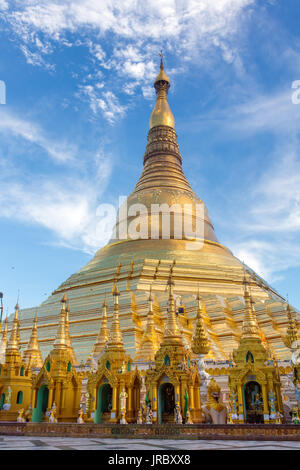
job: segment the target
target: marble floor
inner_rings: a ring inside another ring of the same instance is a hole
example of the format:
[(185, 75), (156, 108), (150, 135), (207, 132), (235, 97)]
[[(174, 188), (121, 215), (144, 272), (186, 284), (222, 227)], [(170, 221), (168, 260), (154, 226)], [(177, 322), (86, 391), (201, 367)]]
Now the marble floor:
[(0, 436), (0, 450), (90, 450), (130, 450), (134, 451), (143, 450), (159, 450), (163, 451), (176, 450), (276, 450), (300, 450), (300, 442), (286, 441), (251, 441), (193, 440), (173, 440), (127, 439), (96, 438), (40, 437), (16, 436)]

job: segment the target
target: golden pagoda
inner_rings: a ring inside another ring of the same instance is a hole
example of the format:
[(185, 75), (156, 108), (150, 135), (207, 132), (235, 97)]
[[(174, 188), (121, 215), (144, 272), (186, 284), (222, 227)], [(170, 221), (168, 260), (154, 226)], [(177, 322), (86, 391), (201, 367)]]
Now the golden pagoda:
[[(252, 331), (259, 324), (259, 335), (272, 350), (276, 360), (287, 361), (291, 358), (289, 348), (285, 342), (285, 336), (289, 321), (284, 299), (251, 269), (247, 268), (249, 275), (248, 284), (255, 307), (255, 319), (246, 308), (247, 322), (242, 320), (245, 313), (244, 297), (241, 293), (244, 276), (243, 264), (217, 238), (205, 204), (195, 193), (184, 175), (173, 115), (168, 102), (168, 93), (171, 83), (165, 72), (161, 57), (160, 71), (154, 82), (156, 100), (150, 120), (142, 173), (133, 191), (119, 210), (112, 237), (106, 246), (99, 249), (89, 263), (68, 278), (38, 308), (38, 322), (42, 335), (40, 348), (45, 361), (35, 384), (35, 395), (44, 380), (49, 384), (49, 403), (42, 406), (47, 410), (53, 401), (50, 391), (54, 371), (46, 371), (48, 362), (54, 361), (54, 352), (60, 357), (68, 357), (71, 364), (89, 361), (93, 367), (88, 380), (87, 418), (97, 422), (104, 421), (117, 422), (120, 417), (119, 395), (123, 392), (128, 395), (126, 420), (134, 420), (141, 404), (139, 400), (145, 392), (145, 383), (142, 391), (138, 388), (148, 369), (147, 382), (156, 422), (160, 420), (158, 404), (159, 384), (154, 385), (149, 367), (154, 360), (156, 371), (162, 366), (169, 367), (166, 378), (172, 367), (162, 363), (166, 355), (175, 362), (177, 378), (173, 380), (174, 396), (183, 410), (187, 402), (192, 410), (192, 420), (201, 421), (200, 384), (199, 372), (191, 366), (192, 375), (183, 386), (178, 374), (178, 364), (186, 358), (195, 361), (198, 354), (215, 363), (208, 371), (213, 374), (216, 364), (228, 361), (233, 350), (253, 342), (253, 358), (257, 354), (264, 356), (264, 347), (255, 333), (253, 338), (246, 335), (245, 327)], [(19, 330), (21, 351), (28, 343), (35, 312), (35, 308), (22, 310), (22, 322)], [(66, 293), (72, 308), (67, 317), (59, 315), (61, 296)], [(146, 212), (137, 217), (129, 210), (136, 204), (144, 206)], [(107, 292), (113, 292), (105, 304), (100, 332), (98, 319)], [(176, 287), (175, 292), (182, 304), (177, 310), (173, 282)], [(138, 226), (143, 228), (140, 236), (132, 236), (132, 231), (136, 235)], [(130, 367), (134, 360), (138, 369), (134, 374)], [(226, 376), (228, 369), (222, 365), (220, 375)], [(191, 220), (191, 225), (184, 226), (185, 216)], [(169, 220), (169, 234), (164, 223)], [(54, 339), (58, 327), (61, 333)], [(245, 362), (241, 352), (241, 367)], [(194, 298), (198, 291), (197, 306)], [(59, 384), (58, 395), (63, 393)], [(168, 279), (172, 284), (166, 289)], [(272, 379), (275, 387), (276, 373)], [(68, 333), (68, 322), (72, 327)], [(36, 407), (36, 395), (33, 402)]]

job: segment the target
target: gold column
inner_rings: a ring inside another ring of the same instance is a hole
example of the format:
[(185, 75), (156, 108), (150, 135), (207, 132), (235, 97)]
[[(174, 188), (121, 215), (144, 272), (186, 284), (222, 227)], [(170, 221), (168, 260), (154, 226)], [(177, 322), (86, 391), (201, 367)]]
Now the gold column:
[(32, 392), (32, 398), (31, 405), (32, 411), (36, 406), (36, 402), (37, 390), (35, 387)]
[(117, 422), (117, 386), (115, 386), (113, 387), (112, 400), (112, 405), (111, 416), (114, 412), (114, 417), (112, 417), (110, 419), (111, 422)]
[(180, 402), (182, 417), (185, 417), (183, 416), (184, 410), (184, 397), (185, 391), (187, 387), (186, 386), (186, 380), (183, 380), (181, 383), (181, 397)]
[(157, 384), (154, 384), (152, 388), (152, 410), (154, 414), (153, 421), (153, 422), (157, 422), (158, 420), (158, 408), (157, 391)]
[(179, 384), (176, 384), (175, 389), (175, 405), (176, 403), (180, 404), (180, 388)]
[[(238, 395), (239, 411), (239, 415), (241, 415), (241, 413), (244, 417), (242, 422), (245, 422), (244, 408), (244, 404), (242, 390), (242, 385), (238, 385)], [(239, 420), (240, 422), (240, 419)]]
[(56, 381), (55, 394), (55, 403), (56, 401), (57, 411), (59, 415), (61, 408), (61, 383), (59, 380), (57, 383)]
[[(262, 384), (262, 391), (263, 399), (264, 415), (269, 415), (268, 399), (267, 390), (267, 386), (264, 382), (264, 384)], [(266, 421), (269, 422), (269, 420)]]
[(48, 404), (48, 409), (51, 409), (52, 405), (53, 397), (53, 387), (49, 388)]
[(189, 406), (191, 410), (192, 420), (195, 418), (194, 411), (195, 411), (194, 398), (194, 387), (191, 385), (189, 388), (189, 394), (190, 402), (190, 406)]

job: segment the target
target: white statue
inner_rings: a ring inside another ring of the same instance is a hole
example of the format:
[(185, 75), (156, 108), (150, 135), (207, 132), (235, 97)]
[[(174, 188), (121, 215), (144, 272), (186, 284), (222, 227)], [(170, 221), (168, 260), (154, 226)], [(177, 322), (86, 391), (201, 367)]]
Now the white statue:
[(119, 396), (120, 400), (120, 405), (121, 415), (120, 424), (127, 424), (126, 419), (126, 401), (128, 397), (128, 395), (125, 390), (124, 388), (123, 388)]
[(83, 410), (84, 409), (80, 408), (79, 413), (79, 415), (77, 419), (77, 423), (80, 424), (84, 424), (83, 414)]
[(19, 410), (18, 413), (17, 421), (18, 423), (22, 423), (26, 422), (25, 418), (24, 417), (24, 410), (23, 408)]
[(151, 405), (149, 402), (147, 406), (146, 419), (146, 424), (152, 424), (153, 414), (151, 407)]
[(182, 424), (182, 417), (179, 404), (176, 404), (174, 410), (175, 423), (178, 424)]

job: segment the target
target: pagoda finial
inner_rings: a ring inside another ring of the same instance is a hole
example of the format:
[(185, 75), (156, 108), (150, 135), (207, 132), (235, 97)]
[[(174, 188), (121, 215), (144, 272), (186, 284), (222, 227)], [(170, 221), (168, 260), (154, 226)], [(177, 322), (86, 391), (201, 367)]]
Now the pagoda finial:
[(288, 326), (285, 339), (286, 345), (291, 349), (294, 342), (299, 340), (298, 330), (294, 318), (293, 318), (289, 303), (287, 303), (286, 308), (286, 312), (288, 319)]
[(43, 363), (41, 352), (39, 346), (37, 334), (37, 312), (35, 315), (31, 335), (27, 345), (26, 349), (23, 354), (23, 361), (31, 368), (37, 368), (42, 367)]
[(106, 299), (105, 297), (103, 304), (103, 313), (101, 322), (96, 342), (94, 345), (92, 355), (93, 356), (95, 357), (99, 355), (102, 351), (109, 338), (109, 330), (107, 324), (107, 304)]
[(174, 129), (175, 123), (174, 117), (169, 106), (167, 96), (168, 91), (170, 87), (170, 80), (164, 71), (163, 58), (162, 51), (159, 55), (161, 59), (160, 64), (160, 71), (156, 78), (154, 82), (154, 87), (156, 91), (157, 96), (155, 105), (152, 114), (151, 114), (149, 127), (151, 129), (156, 126), (166, 126), (170, 127)]
[(194, 335), (192, 339), (192, 343), (191, 347), (193, 352), (196, 354), (207, 354), (209, 351), (209, 343), (203, 324), (202, 315), (201, 302), (201, 298), (200, 293), (198, 287), (197, 300), (197, 319), (195, 331)]
[(69, 330), (69, 318), (70, 308), (68, 303), (66, 306), (65, 326), (66, 339), (67, 345), (71, 355), (72, 360), (71, 361), (73, 365), (77, 365), (78, 363), (74, 350), (72, 345), (71, 338)]
[(18, 332), (18, 317), (19, 307), (18, 302), (15, 307), (15, 314), (13, 323), (13, 327), (11, 333), (10, 338), (7, 345), (6, 352), (11, 351), (19, 351)]
[(108, 343), (108, 347), (114, 346), (123, 347), (123, 340), (120, 328), (119, 319), (119, 301), (120, 291), (119, 291), (117, 286), (117, 282), (115, 281), (113, 288), (113, 292), (112, 293), (114, 297), (114, 309), (113, 318), (110, 330), (110, 335)]
[(172, 276), (173, 271), (173, 267), (171, 267), (169, 276), (168, 281), (169, 291), (168, 314), (165, 326), (164, 335), (164, 339), (173, 340), (171, 342), (182, 343), (182, 339), (180, 330), (177, 323), (175, 308), (174, 295), (174, 282)]
[(66, 304), (67, 298), (66, 294), (64, 294), (61, 301), (62, 306), (61, 308), (59, 321), (57, 333), (55, 341), (53, 347), (56, 350), (63, 349), (67, 349), (66, 328)]
[(245, 308), (244, 319), (242, 329), (242, 337), (251, 337), (260, 338), (257, 322), (256, 323), (254, 304), (249, 288), (249, 284), (246, 273), (246, 271), (244, 268), (244, 278), (243, 282), (244, 286), (244, 292)]
[(146, 326), (144, 332), (141, 342), (141, 345), (136, 357), (137, 360), (141, 359), (148, 360), (154, 360), (156, 352), (158, 348), (158, 340), (155, 328), (154, 320), (153, 303), (152, 286), (150, 286), (150, 291), (148, 300), (149, 304), (149, 308), (147, 316)]

